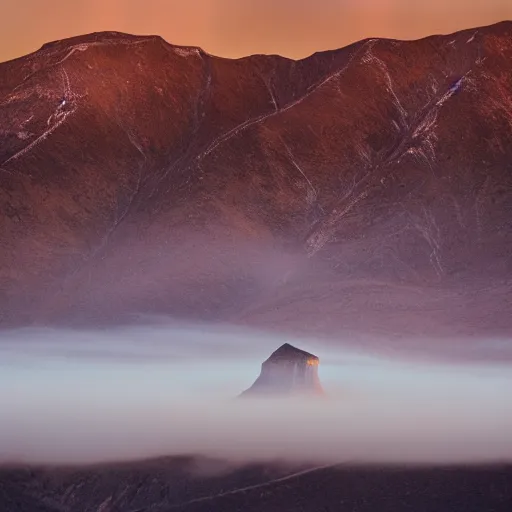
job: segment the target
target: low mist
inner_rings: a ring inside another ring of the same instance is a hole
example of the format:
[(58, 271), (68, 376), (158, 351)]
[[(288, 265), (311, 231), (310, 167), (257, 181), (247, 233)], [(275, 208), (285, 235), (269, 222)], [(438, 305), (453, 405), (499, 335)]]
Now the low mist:
[[(67, 463), (89, 463), (183, 454), (209, 455), (243, 462), (280, 459), (324, 463), (350, 462), (423, 463), (486, 462), (512, 460), (512, 367), (506, 364), (447, 363), (373, 352), (358, 352), (342, 340), (294, 339), (239, 328), (158, 326), (92, 331), (25, 329), (0, 334), (0, 462)], [(252, 384), (259, 372), (261, 363), (285, 341), (320, 356), (319, 376), (328, 395), (326, 399), (236, 399), (237, 395)]]

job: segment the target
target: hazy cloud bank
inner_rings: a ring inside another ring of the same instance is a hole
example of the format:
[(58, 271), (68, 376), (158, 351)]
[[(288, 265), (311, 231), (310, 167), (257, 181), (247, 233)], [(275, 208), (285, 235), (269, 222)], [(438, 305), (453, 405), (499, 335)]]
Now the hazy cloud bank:
[[(0, 342), (0, 459), (45, 462), (88, 462), (190, 453), (218, 456), (240, 461), (282, 458), (323, 463), (349, 461), (402, 462), (440, 462), (512, 460), (512, 409), (509, 398), (512, 392), (512, 374), (510, 366), (494, 364), (446, 364), (386, 357), (314, 340), (292, 340), (248, 331), (160, 326), (156, 328), (123, 329), (91, 332), (27, 330), (4, 333)], [(251, 384), (268, 354), (286, 340), (320, 356), (320, 377), (330, 398), (317, 401), (289, 400), (274, 401), (236, 400), (235, 396)]]

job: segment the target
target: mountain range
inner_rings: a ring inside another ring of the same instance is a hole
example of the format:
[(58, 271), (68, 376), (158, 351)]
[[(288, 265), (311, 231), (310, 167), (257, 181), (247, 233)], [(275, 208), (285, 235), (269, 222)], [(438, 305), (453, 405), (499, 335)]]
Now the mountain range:
[(338, 50), (317, 53), (298, 61), (270, 54), (231, 59), (212, 56), (199, 48), (175, 46), (156, 36), (135, 36), (114, 32), (95, 33), (48, 43), (35, 53), (0, 64), (0, 326), (122, 324), (157, 315), (193, 321), (217, 321), (333, 337), (342, 330), (398, 337), (501, 336), (512, 328), (511, 280), (512, 246), (512, 21), (490, 26), (410, 41), (369, 38)]

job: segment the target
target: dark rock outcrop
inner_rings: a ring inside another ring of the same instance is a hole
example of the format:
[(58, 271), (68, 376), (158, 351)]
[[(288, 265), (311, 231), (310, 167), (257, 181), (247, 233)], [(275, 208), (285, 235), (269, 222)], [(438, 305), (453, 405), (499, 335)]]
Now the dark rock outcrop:
[(314, 355), (297, 348), (289, 344), (285, 343), (271, 354), (269, 358), (262, 363), (260, 374), (252, 386), (239, 395), (245, 397), (252, 396), (306, 395), (324, 395), (318, 374), (319, 358)]

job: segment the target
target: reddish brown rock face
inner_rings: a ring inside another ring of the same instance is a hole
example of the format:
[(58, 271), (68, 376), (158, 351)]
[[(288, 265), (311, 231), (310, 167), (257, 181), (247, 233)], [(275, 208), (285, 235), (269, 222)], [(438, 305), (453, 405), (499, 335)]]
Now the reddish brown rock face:
[(172, 46), (159, 38), (102, 33), (55, 42), (30, 55), (0, 66), (0, 325), (66, 324), (87, 325), (130, 322), (142, 315), (165, 315), (182, 319), (221, 321), (330, 337), (345, 329), (409, 340), (414, 335), (434, 337), (508, 335), (512, 329), (511, 279), (512, 261), (512, 23), (408, 42), (373, 39), (297, 61), (275, 56), (255, 56), (234, 60), (213, 57), (198, 49)]
[(317, 356), (296, 348), (286, 343), (276, 350), (262, 365), (260, 374), (252, 386), (240, 395), (244, 397), (255, 396), (272, 396), (291, 395), (320, 396), (324, 394), (318, 375), (319, 360)]

